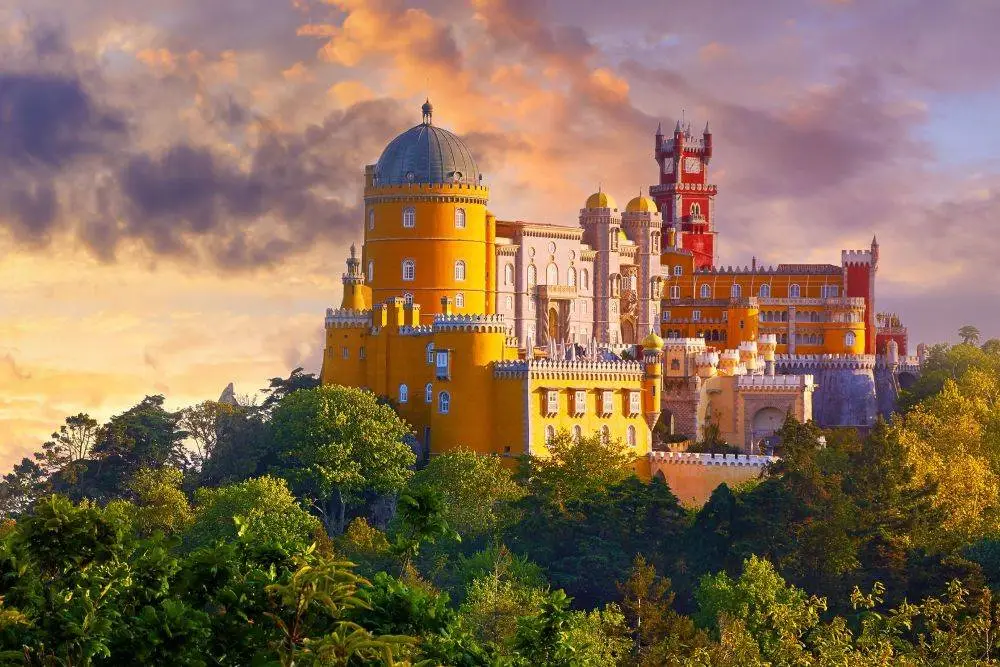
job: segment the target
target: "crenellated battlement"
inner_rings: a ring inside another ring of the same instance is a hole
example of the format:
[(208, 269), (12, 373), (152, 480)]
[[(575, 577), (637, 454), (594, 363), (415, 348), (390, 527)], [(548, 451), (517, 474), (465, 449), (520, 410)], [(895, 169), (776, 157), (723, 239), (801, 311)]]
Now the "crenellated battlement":
[(842, 250), (842, 265), (869, 265), (873, 264), (873, 256), (871, 250)]
[(694, 350), (706, 348), (706, 341), (702, 338), (692, 337), (694, 338), (666, 338), (664, 341), (664, 349), (675, 350)]
[(366, 328), (372, 326), (372, 311), (368, 310), (338, 309), (328, 308), (326, 311), (325, 324), (325, 328)]
[(611, 361), (535, 359), (531, 360), (493, 361), (493, 372), (495, 377), (503, 379), (529, 378), (538, 379), (592, 379), (630, 381), (641, 381), (644, 376), (643, 363), (636, 361)]
[(399, 327), (399, 334), (406, 336), (424, 336), (431, 335), (435, 332), (433, 326), (429, 325), (425, 325), (411, 326), (408, 325)]
[(765, 266), (761, 265), (749, 266), (715, 266), (700, 268), (695, 271), (695, 275), (823, 275), (827, 274), (838, 275), (843, 271), (841, 267), (830, 264), (804, 264), (798, 265), (780, 264), (776, 266), (772, 265)]
[(458, 331), (474, 333), (492, 333), (509, 334), (510, 326), (503, 315), (496, 314), (492, 315), (479, 314), (453, 315), (438, 314), (434, 316), (433, 332), (454, 332)]
[(814, 376), (810, 374), (803, 375), (745, 375), (737, 378), (737, 388), (742, 391), (789, 391), (812, 390), (814, 386)]
[(735, 466), (764, 468), (779, 461), (780, 457), (751, 454), (719, 454), (684, 452), (654, 451), (649, 454), (650, 461), (656, 463), (665, 463), (683, 465), (723, 466)]
[(863, 370), (874, 370), (876, 363), (875, 355), (827, 354), (810, 354), (796, 355), (780, 354), (775, 356), (776, 364), (784, 368), (797, 369), (840, 369)]

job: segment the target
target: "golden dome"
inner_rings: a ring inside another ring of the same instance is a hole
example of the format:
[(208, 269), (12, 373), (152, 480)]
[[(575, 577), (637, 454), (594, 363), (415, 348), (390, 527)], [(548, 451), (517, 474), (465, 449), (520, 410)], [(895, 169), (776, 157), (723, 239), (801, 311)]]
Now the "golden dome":
[(613, 198), (605, 192), (599, 190), (599, 191), (593, 194), (587, 199), (586, 206), (587, 209), (607, 208), (616, 210), (617, 206)]
[(658, 335), (654, 331), (650, 331), (649, 335), (642, 341), (643, 348), (649, 350), (662, 350), (664, 346), (664, 340)]
[(657, 206), (654, 200), (646, 196), (640, 195), (629, 201), (626, 207), (626, 212), (636, 212), (655, 213), (658, 211)]

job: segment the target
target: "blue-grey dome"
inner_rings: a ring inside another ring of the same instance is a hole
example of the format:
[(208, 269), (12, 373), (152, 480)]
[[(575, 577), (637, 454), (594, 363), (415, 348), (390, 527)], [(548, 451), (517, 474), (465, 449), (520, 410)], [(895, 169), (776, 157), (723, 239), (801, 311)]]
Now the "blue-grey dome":
[(452, 133), (431, 124), (431, 107), (428, 101), (423, 107), (424, 122), (410, 129), (393, 139), (384, 150), (375, 167), (375, 185), (397, 185), (413, 183), (435, 184), (440, 183), (480, 184), (481, 176), (470, 151), (461, 139)]

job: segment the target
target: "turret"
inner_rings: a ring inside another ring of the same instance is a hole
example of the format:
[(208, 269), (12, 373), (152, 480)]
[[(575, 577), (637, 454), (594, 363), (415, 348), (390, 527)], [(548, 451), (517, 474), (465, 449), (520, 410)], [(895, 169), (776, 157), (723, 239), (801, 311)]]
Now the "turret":
[(642, 342), (642, 358), (644, 363), (643, 398), (644, 417), (649, 428), (653, 428), (659, 418), (661, 410), (661, 398), (659, 393), (662, 385), (662, 373), (664, 340), (651, 330), (649, 334)]
[(762, 334), (758, 340), (758, 350), (760, 355), (764, 362), (765, 370), (765, 375), (772, 376), (776, 375), (775, 353), (777, 345), (777, 338), (775, 334)]
[(712, 156), (712, 134), (708, 123), (707, 121), (703, 132), (704, 154), (704, 162), (706, 166), (708, 165)]
[(361, 270), (361, 263), (357, 256), (356, 246), (352, 244), (350, 250), (350, 255), (346, 262), (348, 270), (342, 275), (343, 290), (342, 309), (360, 311), (370, 309), (371, 299), (371, 291), (364, 283), (364, 276)]
[(712, 352), (699, 353), (695, 357), (695, 363), (697, 375), (703, 379), (707, 379), (717, 375), (720, 358), (718, 353)]

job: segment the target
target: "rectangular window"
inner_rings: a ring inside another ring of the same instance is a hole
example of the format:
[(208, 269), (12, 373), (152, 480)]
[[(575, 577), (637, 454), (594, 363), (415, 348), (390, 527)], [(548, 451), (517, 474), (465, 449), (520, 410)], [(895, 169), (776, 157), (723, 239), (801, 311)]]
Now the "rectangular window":
[(364, 359), (366, 358), (366, 350), (363, 346), (359, 348), (359, 358), (363, 360)]
[(449, 352), (446, 350), (440, 350), (436, 352), (436, 378), (440, 380), (445, 380), (450, 379), (450, 375)]
[(574, 411), (576, 415), (582, 415), (586, 414), (586, 390), (576, 390), (574, 398)]
[(638, 415), (641, 410), (641, 405), (640, 392), (636, 391), (631, 391), (629, 394), (629, 413), (631, 416)]
[(681, 265), (677, 265), (673, 267), (673, 275), (676, 276), (681, 276), (683, 273), (683, 268)]
[(667, 310), (662, 312), (662, 321), (666, 322), (671, 320), (671, 311)]
[(548, 390), (546, 393), (546, 413), (550, 415), (558, 414), (558, 391), (554, 390)]
[(692, 313), (692, 318), (690, 318), (694, 321), (700, 321), (701, 319), (701, 311), (699, 310), (693, 310)]
[(343, 359), (348, 359), (349, 357), (349, 351), (348, 347), (344, 346), (342, 348), (342, 355)]
[(613, 392), (610, 390), (602, 390), (602, 414), (607, 415), (612, 414), (613, 410)]

